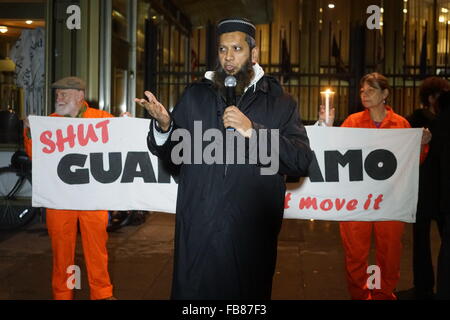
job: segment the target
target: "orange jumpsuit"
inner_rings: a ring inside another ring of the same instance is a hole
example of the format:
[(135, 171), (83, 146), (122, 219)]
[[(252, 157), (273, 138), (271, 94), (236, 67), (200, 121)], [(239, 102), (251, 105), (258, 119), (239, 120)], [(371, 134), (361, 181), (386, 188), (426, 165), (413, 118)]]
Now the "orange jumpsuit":
[[(108, 222), (108, 211), (88, 211), (47, 209), (46, 218), (48, 231), (50, 236), (53, 253), (53, 261), (52, 284), (54, 300), (68, 300), (73, 299), (73, 290), (69, 289), (67, 285), (67, 281), (71, 274), (66, 272), (69, 266), (74, 265), (74, 261), (77, 232), (77, 225), (79, 221), (83, 249), (88, 277), (88, 281), (90, 288), (90, 295), (91, 299), (104, 299), (113, 296), (113, 287), (111, 283), (108, 271), (108, 255), (106, 246), (108, 235), (106, 230)], [(85, 103), (77, 117), (88, 118), (108, 118), (113, 116), (107, 112), (97, 109), (91, 108)], [(24, 131), (24, 142), (25, 150), (31, 158), (32, 153), (32, 141), (27, 127)], [(56, 113), (49, 116), (61, 116)]]
[[(401, 242), (403, 234), (405, 223), (398, 221), (352, 222), (340, 222), (340, 231), (345, 254), (345, 261), (347, 282), (349, 291), (352, 299), (359, 300), (395, 300), (396, 296), (393, 293), (400, 276), (400, 262), (402, 246)], [(371, 243), (372, 229), (375, 235), (376, 255), (376, 265), (380, 268), (381, 276), (381, 289), (368, 290), (367, 281), (370, 275), (367, 273), (368, 263), (368, 259)], [(350, 115), (343, 123), (341, 127), (370, 128), (377, 128), (370, 116), (370, 111), (367, 109), (361, 112)], [(386, 106), (387, 114), (379, 128), (410, 128), (409, 122), (404, 118), (393, 112), (392, 108)]]

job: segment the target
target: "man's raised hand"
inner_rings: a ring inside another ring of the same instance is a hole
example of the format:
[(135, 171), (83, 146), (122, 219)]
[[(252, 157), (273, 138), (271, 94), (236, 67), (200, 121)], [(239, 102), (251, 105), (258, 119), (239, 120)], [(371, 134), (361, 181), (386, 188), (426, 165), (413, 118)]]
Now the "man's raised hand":
[(158, 123), (160, 127), (163, 131), (167, 131), (170, 127), (171, 119), (169, 114), (165, 107), (161, 104), (151, 92), (145, 91), (144, 93), (148, 100), (144, 99), (135, 99), (136, 103), (147, 110), (151, 117), (153, 117)]

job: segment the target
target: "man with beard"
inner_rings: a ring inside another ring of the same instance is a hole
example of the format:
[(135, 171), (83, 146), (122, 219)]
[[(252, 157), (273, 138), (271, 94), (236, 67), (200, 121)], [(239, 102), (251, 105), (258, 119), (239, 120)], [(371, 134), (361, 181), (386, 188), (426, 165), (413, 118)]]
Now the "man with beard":
[[(68, 268), (74, 265), (75, 247), (79, 222), (84, 255), (86, 263), (91, 300), (116, 300), (113, 296), (113, 290), (108, 271), (108, 255), (106, 246), (108, 235), (107, 236), (108, 211), (57, 210), (48, 208), (46, 212), (46, 219), (48, 231), (51, 241), (53, 256), (53, 265), (52, 280), (53, 296), (55, 300), (73, 300), (73, 288), (68, 287), (68, 280), (71, 275)], [(89, 107), (85, 99), (85, 82), (77, 77), (66, 77), (52, 84), (55, 91), (55, 113), (51, 114), (52, 117), (93, 118), (109, 118), (114, 116), (105, 111)], [(32, 153), (32, 143), (28, 119), (24, 123), (24, 140), (25, 150), (31, 159)]]
[[(258, 50), (255, 44), (255, 26), (246, 19), (233, 18), (223, 20), (218, 24), (217, 31), (219, 37), (218, 50), (219, 64), (215, 72), (207, 72), (203, 81), (189, 85), (171, 114), (150, 92), (144, 92), (148, 99), (136, 99), (137, 103), (146, 108), (152, 118), (148, 136), (148, 145), (151, 152), (170, 163), (172, 150), (176, 144), (171, 137), (180, 128), (194, 134), (194, 121), (201, 121), (203, 131), (214, 128), (225, 134), (243, 135), (247, 141), (254, 135), (258, 138), (266, 133), (276, 132), (280, 135), (268, 135), (267, 145), (280, 145), (276, 156), (279, 160), (278, 171), (271, 175), (261, 175), (262, 163), (252, 164), (227, 164), (217, 161), (212, 164), (181, 164), (176, 211), (175, 242), (172, 299), (270, 299), (277, 252), (277, 241), (283, 217), (285, 190), (284, 175), (301, 176), (306, 175), (312, 156), (306, 132), (300, 119), (297, 105), (274, 78), (267, 76), (257, 62)], [(226, 106), (223, 81), (228, 74), (237, 77), (236, 106)], [(227, 131), (228, 126), (234, 128), (238, 133)], [(249, 147), (246, 143), (245, 155), (249, 154)]]

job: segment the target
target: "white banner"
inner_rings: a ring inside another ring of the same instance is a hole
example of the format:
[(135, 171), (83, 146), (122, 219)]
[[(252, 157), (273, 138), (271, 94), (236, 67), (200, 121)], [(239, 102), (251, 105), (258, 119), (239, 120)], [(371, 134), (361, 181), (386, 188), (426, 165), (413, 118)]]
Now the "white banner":
[[(33, 142), (33, 206), (73, 210), (145, 210), (175, 213), (177, 184), (162, 168), (160, 161), (148, 151), (146, 139), (150, 121), (146, 119), (131, 118), (85, 119), (30, 116)], [(415, 222), (418, 187), (418, 175), (421, 129), (386, 129), (382, 130), (347, 128), (306, 127), (311, 146), (316, 156), (310, 170), (310, 176), (299, 183), (288, 183), (284, 218), (350, 221), (369, 221), (392, 220)]]
[(315, 154), (317, 160), (310, 168), (310, 176), (295, 184), (288, 183), (285, 201), (285, 218), (349, 221), (373, 221), (396, 220), (407, 222), (415, 222), (418, 192), (421, 129), (368, 129), (346, 128), (306, 127), (311, 147)]

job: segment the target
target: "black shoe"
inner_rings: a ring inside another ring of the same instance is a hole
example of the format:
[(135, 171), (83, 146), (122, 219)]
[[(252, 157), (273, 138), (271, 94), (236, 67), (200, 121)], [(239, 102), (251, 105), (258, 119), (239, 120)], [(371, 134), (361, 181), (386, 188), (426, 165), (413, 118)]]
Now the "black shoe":
[(414, 300), (433, 300), (435, 299), (435, 295), (432, 289), (425, 290), (423, 289), (413, 288), (414, 296)]
[(414, 287), (409, 289), (401, 291), (395, 293), (399, 301), (400, 300), (434, 300), (435, 296), (432, 290), (420, 290)]
[(133, 226), (141, 225), (141, 224), (145, 223), (147, 217), (149, 213), (146, 211), (131, 211), (130, 214), (130, 220), (129, 224)]
[(130, 220), (130, 215), (128, 211), (115, 211), (109, 214), (111, 214), (111, 215), (109, 223), (108, 222), (107, 232), (110, 232), (115, 231), (128, 224)]

